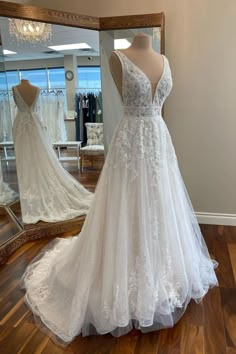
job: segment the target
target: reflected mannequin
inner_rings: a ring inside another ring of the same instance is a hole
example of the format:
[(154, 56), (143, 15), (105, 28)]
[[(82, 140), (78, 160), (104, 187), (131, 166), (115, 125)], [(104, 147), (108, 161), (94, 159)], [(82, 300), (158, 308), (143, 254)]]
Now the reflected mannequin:
[[(22, 79), (21, 78), (21, 82), (19, 85), (15, 86), (27, 105), (30, 106), (32, 105), (37, 95), (38, 91), (38, 87), (32, 85), (29, 81), (30, 80)], [(13, 91), (13, 96), (14, 94), (14, 89)]]
[(22, 80), (20, 84), (13, 87), (13, 94), (18, 110), (13, 126), (13, 131), (20, 196), (23, 222), (33, 224), (39, 221), (54, 222), (71, 219), (88, 213), (93, 194), (88, 191), (61, 166), (52, 147), (45, 129), (42, 125), (36, 110), (36, 103), (38, 99), (40, 91), (38, 87), (31, 85), (28, 80)]

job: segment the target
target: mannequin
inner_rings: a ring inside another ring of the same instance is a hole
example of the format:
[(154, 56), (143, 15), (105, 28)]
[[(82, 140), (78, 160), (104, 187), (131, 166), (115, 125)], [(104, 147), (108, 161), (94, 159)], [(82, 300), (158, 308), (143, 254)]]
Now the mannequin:
[(38, 93), (38, 87), (32, 85), (29, 81), (30, 80), (22, 79), (21, 78), (21, 83), (13, 88), (13, 97), (14, 95), (14, 88), (16, 87), (23, 99), (25, 103), (29, 106), (31, 106), (33, 103)]
[[(152, 49), (152, 37), (144, 33), (137, 33), (134, 38), (131, 46), (126, 49), (121, 51), (131, 61), (147, 76), (151, 83), (152, 87), (152, 92), (154, 96), (154, 94), (157, 84), (162, 74), (164, 66), (164, 61), (162, 55), (161, 55)], [(121, 63), (115, 52), (112, 52), (109, 60), (110, 70), (113, 77), (116, 85), (121, 97), (122, 97), (122, 68)]]

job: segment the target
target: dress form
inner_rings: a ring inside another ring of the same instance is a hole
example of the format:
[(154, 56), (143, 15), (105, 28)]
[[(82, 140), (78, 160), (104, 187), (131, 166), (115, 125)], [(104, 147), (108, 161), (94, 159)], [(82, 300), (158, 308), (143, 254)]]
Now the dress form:
[[(164, 61), (162, 55), (153, 50), (152, 45), (152, 37), (144, 33), (137, 33), (134, 38), (132, 44), (126, 49), (119, 51), (126, 55), (129, 60), (130, 60), (146, 74), (150, 81), (152, 86), (152, 93), (154, 94), (157, 84), (162, 74), (164, 66)], [(115, 52), (112, 52), (109, 60), (110, 70), (113, 77), (116, 85), (121, 97), (122, 97), (122, 68), (121, 63)]]
[[(21, 78), (21, 82), (19, 85), (15, 86), (19, 92), (21, 96), (27, 105), (30, 106), (32, 105), (35, 99), (39, 89), (38, 88), (38, 87), (32, 85), (29, 81), (30, 80), (22, 79)], [(14, 96), (14, 86), (13, 88), (13, 98)]]

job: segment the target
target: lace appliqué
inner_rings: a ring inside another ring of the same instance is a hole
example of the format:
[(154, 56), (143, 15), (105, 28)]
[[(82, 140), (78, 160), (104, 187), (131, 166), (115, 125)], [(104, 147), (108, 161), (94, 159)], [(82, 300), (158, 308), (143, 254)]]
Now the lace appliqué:
[[(183, 306), (181, 299), (181, 287), (180, 283), (175, 282), (174, 275), (174, 269), (168, 248), (166, 248), (163, 253), (164, 266), (161, 272), (158, 276), (156, 283), (154, 283), (153, 274), (151, 267), (150, 261), (147, 256), (141, 252), (137, 255), (131, 268), (132, 270), (128, 277), (128, 294), (125, 293), (123, 289), (120, 289), (118, 285), (114, 285), (113, 299), (113, 303), (109, 305), (106, 301), (103, 305), (102, 311), (106, 319), (113, 319), (122, 326), (127, 325), (129, 318), (135, 319), (139, 319), (140, 325), (143, 326), (148, 325), (147, 321), (151, 318), (152, 320), (154, 313), (159, 311), (159, 307), (162, 302), (168, 301), (169, 307), (172, 311)], [(127, 300), (128, 296), (128, 303), (126, 307)]]
[(106, 167), (111, 166), (114, 168), (125, 168), (129, 171), (128, 182), (131, 183), (137, 179), (142, 169), (147, 170), (148, 178), (152, 186), (158, 186), (160, 183), (161, 169), (165, 160), (172, 162), (177, 161), (167, 128), (161, 116), (161, 112), (162, 106), (172, 87), (172, 81), (171, 74), (167, 59), (163, 55), (164, 61), (164, 66), (162, 75), (157, 85), (153, 99), (152, 96), (152, 87), (149, 79), (144, 73), (121, 52), (115, 51), (120, 59), (122, 65), (123, 81), (123, 86), (122, 90), (123, 94), (124, 116), (113, 138), (106, 162)]
[(160, 182), (161, 169), (165, 161), (169, 163), (175, 163), (177, 160), (167, 129), (161, 117), (157, 116), (158, 117), (149, 117), (136, 119), (129, 117), (124, 117), (119, 126), (116, 134), (112, 142), (110, 150), (108, 154), (106, 164), (114, 168), (126, 168), (129, 172), (128, 182), (132, 183), (138, 178), (140, 169), (145, 169), (149, 176), (149, 181), (152, 186), (158, 186)]

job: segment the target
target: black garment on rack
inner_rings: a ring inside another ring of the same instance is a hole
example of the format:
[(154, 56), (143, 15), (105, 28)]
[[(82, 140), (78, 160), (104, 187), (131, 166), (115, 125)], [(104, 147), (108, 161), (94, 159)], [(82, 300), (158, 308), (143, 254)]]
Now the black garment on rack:
[(89, 121), (91, 122), (95, 122), (96, 120), (96, 98), (94, 94), (90, 93), (88, 96), (89, 104), (88, 102), (89, 116)]
[[(101, 92), (100, 90), (97, 94), (91, 92), (86, 94), (76, 94), (75, 99), (75, 109), (77, 113), (77, 118), (75, 122), (76, 128), (76, 139), (77, 141), (81, 141), (83, 145), (86, 144), (87, 140), (87, 132), (85, 124), (88, 123), (97, 122), (98, 117), (97, 116), (97, 112), (98, 110), (102, 111), (100, 106), (102, 101), (101, 98)], [(99, 107), (97, 104), (98, 100), (97, 99), (99, 96)], [(100, 120), (102, 117), (102, 115), (100, 111), (100, 116), (101, 116)]]
[(76, 139), (76, 141), (80, 141), (80, 98), (79, 96), (81, 95), (76, 94), (75, 101), (75, 110), (77, 114), (76, 115), (75, 123), (76, 131), (76, 135), (75, 133)]

